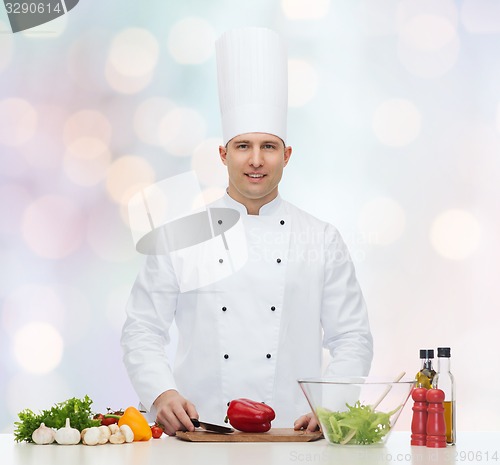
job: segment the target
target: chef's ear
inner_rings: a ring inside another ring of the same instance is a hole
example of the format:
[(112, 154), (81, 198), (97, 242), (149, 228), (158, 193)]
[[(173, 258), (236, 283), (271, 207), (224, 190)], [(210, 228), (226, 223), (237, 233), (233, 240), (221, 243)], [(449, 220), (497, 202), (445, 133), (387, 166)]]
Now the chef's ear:
[(284, 157), (284, 166), (286, 166), (291, 156), (292, 152), (292, 148), (291, 146), (287, 146), (286, 148), (285, 146)]
[(219, 146), (219, 153), (221, 160), (225, 166), (226, 165), (227, 165), (226, 157), (227, 153), (227, 151), (226, 147), (222, 146)]

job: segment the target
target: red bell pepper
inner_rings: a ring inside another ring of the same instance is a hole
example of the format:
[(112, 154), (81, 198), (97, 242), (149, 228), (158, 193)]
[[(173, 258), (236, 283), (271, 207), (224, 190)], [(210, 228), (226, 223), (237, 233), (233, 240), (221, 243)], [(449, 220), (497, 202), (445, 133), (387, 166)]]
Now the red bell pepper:
[(271, 429), (271, 422), (275, 417), (275, 413), (273, 409), (264, 403), (256, 402), (245, 398), (241, 398), (230, 401), (227, 411), (226, 421), (229, 420), (230, 424), (236, 429), (245, 432), (265, 432)]

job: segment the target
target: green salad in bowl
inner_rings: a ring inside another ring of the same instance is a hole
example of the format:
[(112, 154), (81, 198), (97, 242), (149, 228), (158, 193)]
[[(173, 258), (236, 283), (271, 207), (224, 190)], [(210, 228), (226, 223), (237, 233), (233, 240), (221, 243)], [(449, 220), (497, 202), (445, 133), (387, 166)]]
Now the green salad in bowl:
[(381, 379), (359, 378), (338, 378), (332, 379), (324, 378), (299, 380), (299, 384), (320, 424), (325, 437), (330, 444), (343, 445), (368, 445), (384, 443), (397, 420), (410, 395), (413, 385), (413, 381), (389, 381)]

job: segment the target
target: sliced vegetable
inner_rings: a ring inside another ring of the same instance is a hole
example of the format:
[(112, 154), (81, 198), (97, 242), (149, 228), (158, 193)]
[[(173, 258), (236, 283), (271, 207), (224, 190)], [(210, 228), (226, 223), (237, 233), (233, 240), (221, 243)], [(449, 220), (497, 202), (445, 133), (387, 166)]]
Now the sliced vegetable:
[(353, 406), (346, 404), (348, 410), (340, 412), (333, 412), (329, 410), (321, 408), (317, 409), (316, 413), (324, 431), (323, 432), (331, 442), (342, 444), (373, 444), (381, 441), (384, 436), (390, 431), (390, 417), (402, 407), (401, 405), (395, 409), (387, 413), (374, 411), (372, 407), (368, 405), (364, 405), (357, 401)]

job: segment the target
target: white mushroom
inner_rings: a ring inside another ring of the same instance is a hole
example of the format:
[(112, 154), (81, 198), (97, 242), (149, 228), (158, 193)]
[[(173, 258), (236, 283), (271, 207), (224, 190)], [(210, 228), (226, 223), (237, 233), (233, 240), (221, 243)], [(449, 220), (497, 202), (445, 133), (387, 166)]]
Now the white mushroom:
[(113, 434), (119, 431), (119, 426), (116, 424), (110, 424), (109, 426), (108, 424), (109, 431), (110, 429), (111, 434)]
[(82, 435), (82, 439), (86, 445), (93, 446), (99, 444), (100, 436), (101, 438), (101, 433), (98, 427), (91, 427), (86, 430), (84, 435), (83, 433)]
[(125, 442), (130, 443), (134, 441), (134, 435), (133, 431), (129, 425), (125, 424), (123, 424), (120, 428), (121, 433), (123, 434), (125, 438)]
[(112, 444), (121, 444), (125, 443), (125, 438), (124, 434), (120, 431), (118, 431), (110, 436), (109, 441)]
[(104, 425), (102, 425), (98, 427), (100, 434), (99, 444), (104, 444), (108, 442), (111, 435), (111, 432), (108, 426)]

